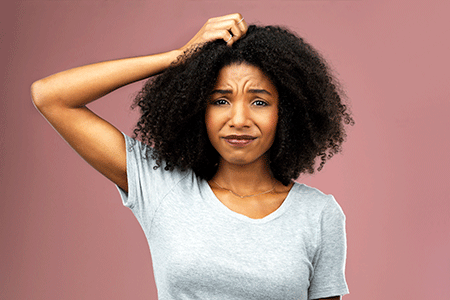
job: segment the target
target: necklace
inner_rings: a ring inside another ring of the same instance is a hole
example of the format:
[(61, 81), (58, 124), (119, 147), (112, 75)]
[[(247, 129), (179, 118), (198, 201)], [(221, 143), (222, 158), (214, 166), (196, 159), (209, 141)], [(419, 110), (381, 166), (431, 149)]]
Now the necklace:
[(275, 185), (273, 182), (273, 187), (270, 189), (266, 191), (255, 194), (247, 195), (240, 195), (236, 193), (230, 189), (225, 188), (223, 187), (214, 180), (211, 180), (218, 186), (222, 189), (228, 191), (234, 195), (242, 199), (243, 198), (252, 197), (261, 195), (266, 194), (271, 192), (275, 189)]

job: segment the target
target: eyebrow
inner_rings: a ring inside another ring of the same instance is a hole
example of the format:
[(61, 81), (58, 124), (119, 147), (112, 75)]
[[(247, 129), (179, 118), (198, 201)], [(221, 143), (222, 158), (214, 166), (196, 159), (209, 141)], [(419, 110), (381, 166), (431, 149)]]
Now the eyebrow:
[[(270, 92), (264, 89), (251, 89), (247, 92), (254, 94), (262, 94), (273, 95)], [(212, 94), (216, 94), (215, 93), (226, 95), (224, 94), (232, 94), (232, 90), (229, 90), (217, 89), (212, 91)]]

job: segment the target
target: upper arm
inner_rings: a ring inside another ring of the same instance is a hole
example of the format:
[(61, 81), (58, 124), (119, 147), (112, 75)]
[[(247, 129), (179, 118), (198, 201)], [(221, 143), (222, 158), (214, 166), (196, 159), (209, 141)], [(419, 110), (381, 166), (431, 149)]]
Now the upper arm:
[(65, 106), (62, 102), (54, 101), (50, 104), (46, 103), (40, 99), (43, 93), (38, 83), (34, 83), (32, 87), (32, 93), (34, 104), (41, 113), (55, 129), (70, 145), (78, 154), (97, 170), (127, 192), (126, 157), (126, 148), (123, 134), (111, 124), (101, 118), (84, 106), (73, 108)]

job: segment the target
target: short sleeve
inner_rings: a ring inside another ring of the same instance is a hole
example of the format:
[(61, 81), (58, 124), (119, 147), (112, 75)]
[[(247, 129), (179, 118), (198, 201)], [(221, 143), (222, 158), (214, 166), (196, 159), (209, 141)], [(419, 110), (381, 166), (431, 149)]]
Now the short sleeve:
[(345, 216), (341, 208), (335, 200), (333, 196), (329, 196), (328, 200), (322, 211), (318, 228), (320, 231), (318, 234), (318, 247), (313, 260), (313, 274), (309, 289), (309, 299), (316, 299), (329, 297), (348, 294), (349, 293), (345, 278), (346, 246)]
[(126, 146), (127, 179), (128, 183), (128, 193), (117, 186), (122, 199), (123, 204), (131, 209), (139, 219), (143, 214), (150, 215), (157, 209), (161, 200), (185, 174), (175, 171), (166, 171), (163, 166), (154, 169), (156, 163), (151, 157), (151, 153), (147, 153), (147, 147), (139, 141), (135, 140), (124, 134)]
[(124, 206), (132, 209), (136, 204), (140, 187), (139, 186), (139, 181), (137, 177), (139, 177), (139, 169), (143, 169), (138, 167), (140, 160), (145, 157), (142, 152), (143, 148), (141, 144), (137, 141), (123, 134), (125, 139), (126, 149), (127, 176), (128, 188), (128, 192), (124, 191), (123, 189), (116, 185), (119, 191)]

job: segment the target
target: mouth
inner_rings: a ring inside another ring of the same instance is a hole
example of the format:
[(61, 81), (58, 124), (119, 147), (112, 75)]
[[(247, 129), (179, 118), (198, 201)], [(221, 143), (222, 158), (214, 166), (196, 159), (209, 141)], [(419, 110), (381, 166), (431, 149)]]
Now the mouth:
[(248, 135), (229, 135), (222, 138), (230, 145), (234, 147), (244, 147), (252, 143), (256, 138), (256, 137)]

